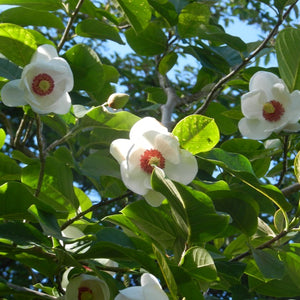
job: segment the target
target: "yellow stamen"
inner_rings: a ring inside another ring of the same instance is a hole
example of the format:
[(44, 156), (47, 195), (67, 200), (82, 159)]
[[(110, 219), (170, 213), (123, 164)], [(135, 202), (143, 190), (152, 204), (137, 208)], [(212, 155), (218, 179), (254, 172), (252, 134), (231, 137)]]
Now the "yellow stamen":
[(273, 113), (275, 112), (275, 108), (272, 103), (268, 102), (266, 103), (265, 103), (263, 107), (263, 111), (267, 113)]
[(39, 88), (43, 91), (45, 91), (49, 90), (50, 86), (50, 84), (48, 80), (41, 80), (39, 84)]

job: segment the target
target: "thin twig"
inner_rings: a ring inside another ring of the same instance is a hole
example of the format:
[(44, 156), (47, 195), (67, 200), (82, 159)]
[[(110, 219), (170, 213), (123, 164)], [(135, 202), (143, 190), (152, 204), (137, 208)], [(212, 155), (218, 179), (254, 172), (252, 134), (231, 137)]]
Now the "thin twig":
[(75, 222), (88, 213), (94, 211), (100, 207), (106, 205), (108, 205), (112, 203), (123, 199), (133, 194), (132, 193), (131, 190), (123, 195), (109, 200), (105, 200), (105, 199), (98, 203), (93, 205), (89, 208), (79, 213), (79, 214), (65, 222), (61, 227), (61, 230), (63, 230), (67, 227)]
[(43, 181), (45, 169), (45, 165), (46, 161), (44, 149), (44, 142), (42, 132), (42, 123), (39, 115), (37, 113), (36, 115), (37, 135), (37, 139), (39, 152), (40, 166), (40, 170), (37, 187), (35, 192), (35, 196), (38, 197), (39, 193), (40, 193)]
[(287, 135), (285, 136), (284, 137), (283, 154), (283, 165), (279, 180), (278, 181), (276, 185), (278, 187), (280, 186), (283, 180), (287, 170), (287, 159), (289, 144), (289, 136)]
[(62, 48), (67, 39), (67, 37), (70, 31), (74, 21), (77, 16), (78, 13), (84, 1), (85, 0), (79, 0), (77, 4), (73, 13), (72, 13), (62, 37), (58, 45), (57, 49), (58, 53)]
[(300, 184), (298, 183), (294, 183), (296, 184), (293, 184), (289, 186), (282, 189), (281, 190), (282, 193), (286, 196), (290, 195), (291, 194), (299, 191), (300, 189)]
[(31, 120), (29, 120), (26, 131), (23, 138), (21, 142), (21, 145), (25, 145), (26, 142), (29, 137), (30, 132), (32, 127), (33, 122), (32, 118)]
[[(262, 250), (266, 248), (269, 248), (273, 243), (277, 241), (283, 237), (287, 235), (288, 231), (283, 231), (270, 240), (266, 242), (255, 248), (256, 249)], [(250, 255), (251, 255), (251, 250), (249, 250), (237, 256), (230, 260), (230, 262), (238, 261)]]
[(296, 2), (292, 4), (278, 21), (274, 28), (273, 29), (265, 39), (249, 56), (244, 59), (242, 63), (235, 68), (235, 69), (225, 76), (223, 77), (216, 83), (207, 96), (205, 102), (193, 113), (195, 114), (199, 114), (204, 113), (207, 108), (209, 104), (214, 98), (215, 94), (219, 91), (226, 82), (234, 76), (252, 60), (260, 51), (264, 49), (270, 40), (277, 34), (279, 27), (288, 16), (291, 11), (295, 6), (298, 1), (298, 0)]
[(20, 139), (21, 141), (22, 134), (24, 129), (25, 129), (27, 118), (28, 115), (25, 112), (24, 114), (19, 125), (18, 129), (17, 129), (13, 144), (15, 145), (13, 146), (17, 148), (17, 146), (21, 144)]

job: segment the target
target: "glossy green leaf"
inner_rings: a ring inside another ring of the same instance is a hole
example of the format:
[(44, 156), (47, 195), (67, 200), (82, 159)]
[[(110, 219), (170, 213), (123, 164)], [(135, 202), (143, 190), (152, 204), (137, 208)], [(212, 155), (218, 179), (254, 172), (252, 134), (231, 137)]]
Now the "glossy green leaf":
[[(89, 0), (85, 0), (80, 4), (82, 4), (80, 8), (80, 12), (91, 17), (95, 17), (97, 14), (97, 12), (98, 8), (94, 5), (93, 1)], [(78, 3), (78, 0), (68, 0), (69, 9), (72, 11), (74, 11), (75, 10)]]
[(107, 23), (99, 21), (100, 20), (90, 19), (85, 19), (78, 24), (75, 29), (75, 33), (79, 35), (80, 36), (105, 40), (111, 40), (116, 42), (120, 44), (124, 44), (124, 43), (119, 35), (119, 32), (117, 28), (109, 25)]
[(116, 0), (124, 12), (126, 17), (133, 28), (136, 32), (140, 32), (147, 27), (148, 24), (151, 18), (151, 9), (148, 3), (148, 1), (144, 0)]
[[(5, 143), (6, 135), (5, 131), (1, 128), (0, 129), (0, 149), (2, 148)], [(0, 160), (2, 164), (1, 158), (0, 156)]]
[(102, 64), (96, 52), (89, 47), (84, 44), (77, 44), (68, 50), (64, 55), (64, 56), (69, 63), (74, 75), (74, 89), (77, 90), (93, 91), (97, 89), (103, 85), (103, 81), (104, 77)]
[(18, 79), (21, 77), (22, 69), (10, 61), (6, 59), (2, 58), (0, 58), (0, 76), (6, 78), (10, 80)]
[(168, 71), (172, 69), (172, 67), (176, 64), (178, 56), (175, 52), (171, 52), (169, 53), (163, 57), (159, 63), (159, 64), (158, 68), (160, 73), (163, 75), (165, 75)]
[(25, 7), (16, 7), (3, 11), (0, 15), (0, 21), (3, 23), (13, 23), (22, 26), (26, 26), (30, 25), (37, 26), (43, 26), (56, 28), (60, 29), (64, 29), (64, 25), (60, 18), (51, 13), (44, 11), (29, 9)]
[(130, 46), (136, 53), (140, 55), (151, 56), (161, 54), (167, 50), (167, 38), (166, 36), (158, 24), (154, 23), (150, 23), (144, 30), (137, 33), (131, 28), (126, 31), (125, 34), (127, 41)]
[(179, 15), (178, 22), (178, 29), (179, 35), (183, 38), (188, 38), (197, 36), (197, 31), (201, 24), (208, 24), (208, 23), (210, 16), (210, 11), (207, 5), (202, 3), (191, 3), (184, 7)]
[(280, 258), (283, 260), (288, 273), (294, 284), (300, 289), (300, 256), (295, 253), (291, 252), (284, 252), (280, 253)]
[(176, 136), (178, 137), (181, 147), (189, 151), (193, 154), (204, 152), (211, 150), (219, 141), (220, 136), (218, 128), (213, 119), (200, 115), (190, 115), (181, 120), (175, 127), (172, 132)]
[(145, 89), (145, 92), (147, 92), (147, 101), (150, 102), (157, 104), (157, 103), (161, 104), (165, 104), (167, 100), (167, 98), (166, 94), (162, 88), (154, 87), (149, 87)]
[(30, 62), (31, 57), (36, 50), (37, 46), (34, 36), (27, 30), (19, 26), (13, 24), (9, 24), (3, 23), (5, 24), (0, 24), (0, 52), (7, 58), (16, 64), (20, 66), (24, 66)]
[(295, 175), (299, 183), (300, 183), (300, 152), (298, 152), (294, 160), (294, 169)]
[(276, 39), (275, 47), (277, 56), (278, 64), (280, 75), (288, 87), (291, 92), (295, 90), (300, 90), (300, 58), (297, 54), (297, 48), (300, 42), (300, 29), (292, 28), (287, 28), (281, 31), (280, 31)]
[(168, 264), (165, 253), (160, 252), (162, 251), (153, 244), (153, 250), (157, 260), (159, 266), (163, 275), (165, 281), (169, 290), (171, 295), (171, 299), (175, 300), (178, 299), (177, 294), (177, 285), (173, 275)]
[(170, 1), (166, 0), (148, 0), (149, 4), (164, 18), (168, 21), (168, 23), (172, 26), (176, 25), (178, 21), (178, 15), (176, 11), (175, 7)]
[(32, 9), (52, 11), (59, 9), (63, 9), (64, 8), (61, 1), (59, 0), (0, 0), (0, 5), (4, 4), (9, 5), (18, 5)]
[(182, 267), (190, 274), (190, 276), (194, 277), (199, 280), (210, 281), (216, 280), (217, 276), (217, 273), (213, 258), (211, 256), (207, 250), (203, 248), (199, 247), (193, 247), (188, 249), (185, 254), (181, 263)]

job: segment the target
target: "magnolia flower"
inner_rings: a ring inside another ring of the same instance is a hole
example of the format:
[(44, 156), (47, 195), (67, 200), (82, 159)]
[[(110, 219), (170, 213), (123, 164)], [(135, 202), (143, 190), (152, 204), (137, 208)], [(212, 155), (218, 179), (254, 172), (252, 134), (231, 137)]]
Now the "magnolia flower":
[(106, 282), (94, 276), (86, 274), (82, 274), (75, 277), (70, 280), (66, 288), (66, 293), (64, 297), (65, 300), (103, 300), (110, 300), (110, 291)]
[(297, 90), (289, 94), (288, 88), (282, 80), (272, 73), (263, 71), (259, 71), (252, 76), (249, 85), (249, 92), (242, 96), (241, 101), (241, 109), (245, 117), (241, 119), (238, 125), (241, 134), (249, 138), (258, 140), (268, 138), (273, 132), (277, 133), (281, 131), (294, 132), (300, 129), (298, 122), (300, 118), (300, 91)]
[(152, 274), (146, 273), (144, 273), (141, 278), (141, 286), (131, 287), (121, 290), (114, 300), (167, 300), (169, 299), (165, 292), (162, 289), (159, 282), (156, 277), (155, 278)]
[(195, 157), (189, 152), (179, 148), (179, 142), (175, 136), (168, 132), (167, 128), (163, 126), (156, 119), (149, 117), (145, 117), (134, 124), (129, 135), (129, 139), (117, 139), (112, 142), (110, 148), (110, 152), (120, 164), (121, 176), (124, 183), (129, 189), (138, 194), (143, 195), (147, 202), (153, 206), (159, 206), (165, 197), (152, 189), (150, 180), (154, 165), (163, 170), (170, 179), (185, 184), (190, 183), (196, 175), (198, 169)]
[(46, 44), (38, 47), (32, 58), (30, 63), (24, 67), (21, 77), (21, 79), (13, 80), (4, 85), (1, 92), (1, 97), (4, 104), (11, 107), (29, 104), (34, 112), (41, 114), (46, 114), (52, 112), (59, 114), (64, 114), (68, 112), (71, 106), (71, 100), (68, 92), (72, 90), (73, 86), (73, 75), (69, 65), (68, 64), (65, 59), (59, 57), (55, 48), (51, 45)]

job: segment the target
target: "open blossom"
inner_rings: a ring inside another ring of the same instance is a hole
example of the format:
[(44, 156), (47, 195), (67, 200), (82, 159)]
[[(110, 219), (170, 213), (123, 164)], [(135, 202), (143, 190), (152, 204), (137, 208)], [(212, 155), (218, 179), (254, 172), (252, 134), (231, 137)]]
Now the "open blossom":
[(149, 117), (145, 117), (134, 124), (129, 135), (129, 139), (117, 139), (112, 142), (110, 148), (110, 152), (120, 164), (121, 176), (124, 183), (129, 189), (138, 194), (143, 195), (146, 201), (153, 206), (159, 206), (165, 197), (151, 188), (151, 176), (154, 166), (156, 166), (163, 170), (168, 178), (186, 185), (191, 182), (196, 175), (198, 169), (195, 157), (189, 152), (179, 147), (179, 143), (176, 137), (169, 132), (166, 127), (162, 126), (156, 119)]
[(70, 280), (66, 288), (66, 293), (63, 299), (66, 300), (110, 300), (110, 291), (106, 282), (95, 276), (90, 275), (86, 274), (82, 274), (75, 277)]
[(279, 133), (280, 131), (293, 132), (300, 130), (300, 126), (298, 122), (300, 118), (300, 91), (297, 90), (289, 93), (288, 89), (284, 82), (273, 73), (263, 71), (259, 71), (252, 76), (249, 85), (249, 92), (242, 96), (241, 101), (241, 109), (245, 117), (241, 119), (238, 125), (242, 135), (252, 139), (264, 139), (270, 136), (272, 132)]
[(169, 299), (165, 292), (162, 289), (159, 282), (156, 277), (151, 274), (147, 273), (144, 273), (141, 278), (141, 286), (131, 287), (120, 290), (118, 295), (116, 296), (114, 300), (167, 300)]
[(62, 114), (66, 114), (69, 110), (71, 106), (71, 99), (68, 93), (73, 87), (73, 74), (66, 60), (58, 56), (56, 49), (51, 45), (46, 44), (37, 48), (29, 64), (24, 67), (21, 77), (21, 79), (13, 80), (4, 85), (1, 91), (1, 97), (4, 104), (8, 106), (19, 106), (29, 104), (34, 112), (41, 114), (53, 113)]

